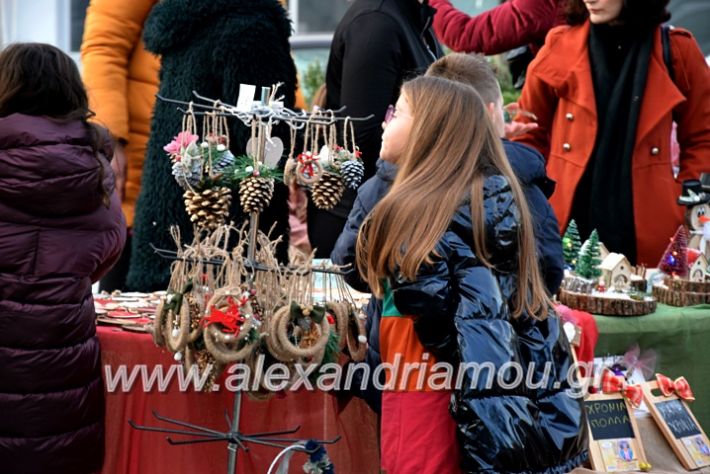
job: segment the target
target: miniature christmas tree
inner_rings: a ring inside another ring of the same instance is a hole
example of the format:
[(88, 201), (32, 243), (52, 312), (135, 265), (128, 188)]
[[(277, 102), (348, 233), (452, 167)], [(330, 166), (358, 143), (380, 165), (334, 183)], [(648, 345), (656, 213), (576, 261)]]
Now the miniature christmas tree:
[(576, 267), (578, 255), (579, 255), (581, 244), (580, 238), (577, 226), (575, 221), (571, 220), (569, 224), (562, 240), (564, 260), (566, 264), (570, 266), (573, 270)]
[(601, 261), (600, 256), (599, 239), (597, 231), (593, 230), (588, 240), (585, 242), (580, 250), (575, 270), (578, 275), (587, 279), (596, 279), (601, 275), (601, 271), (599, 268)]
[(686, 277), (688, 273), (687, 252), (688, 236), (685, 228), (682, 224), (677, 230), (666, 250), (658, 265), (659, 269), (664, 273), (671, 276)]

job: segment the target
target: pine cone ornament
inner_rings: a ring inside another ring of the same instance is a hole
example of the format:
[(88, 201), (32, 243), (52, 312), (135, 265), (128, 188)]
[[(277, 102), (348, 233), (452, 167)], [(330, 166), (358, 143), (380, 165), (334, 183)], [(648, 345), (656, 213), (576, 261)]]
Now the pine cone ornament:
[(361, 182), (364, 175), (364, 167), (363, 163), (357, 160), (345, 161), (341, 166), (342, 179), (346, 187), (353, 189), (357, 189)]
[(194, 161), (192, 162), (192, 166), (186, 167), (184, 162), (179, 161), (174, 163), (172, 167), (172, 174), (180, 187), (186, 190), (196, 186), (199, 184), (201, 172), (201, 163)]
[(269, 204), (272, 198), (274, 190), (274, 180), (271, 178), (266, 178), (255, 176), (251, 176), (241, 181), (239, 189), (240, 201), (242, 207), (246, 213), (262, 212)]
[(235, 156), (228, 150), (226, 150), (219, 159), (214, 162), (212, 168), (214, 172), (220, 174), (227, 168), (234, 164), (236, 160)]
[(316, 207), (326, 210), (331, 209), (339, 202), (342, 196), (344, 189), (343, 179), (339, 176), (331, 172), (324, 172), (318, 182), (313, 185), (312, 192), (313, 201)]
[(231, 202), (231, 190), (226, 187), (217, 187), (197, 192), (188, 190), (183, 195), (187, 212), (191, 220), (198, 228), (202, 228), (210, 230), (214, 229), (225, 222), (228, 215)]

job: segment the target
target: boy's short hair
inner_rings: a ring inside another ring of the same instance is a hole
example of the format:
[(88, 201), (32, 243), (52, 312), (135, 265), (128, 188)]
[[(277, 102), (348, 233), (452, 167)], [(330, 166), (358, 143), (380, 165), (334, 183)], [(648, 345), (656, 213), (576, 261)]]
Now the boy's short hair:
[(427, 76), (433, 76), (467, 84), (474, 87), (486, 104), (491, 103), (496, 103), (501, 97), (501, 91), (494, 70), (485, 56), (477, 54), (451, 53), (439, 59), (429, 66), (425, 74)]

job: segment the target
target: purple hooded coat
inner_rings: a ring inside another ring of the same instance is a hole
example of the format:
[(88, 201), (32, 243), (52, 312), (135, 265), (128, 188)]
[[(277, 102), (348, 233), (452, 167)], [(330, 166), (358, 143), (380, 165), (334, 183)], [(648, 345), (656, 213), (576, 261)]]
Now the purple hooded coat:
[(16, 114), (0, 119), (0, 473), (28, 473), (79, 474), (99, 471), (103, 460), (104, 442), (103, 416), (104, 406), (99, 343), (97, 338), (91, 284), (105, 274), (118, 258), (125, 239), (125, 224), (114, 188), (114, 178), (105, 156), (111, 156), (110, 148), (102, 147), (100, 153), (105, 173), (104, 186), (112, 195), (108, 209), (103, 205), (98, 183), (99, 162), (92, 152), (88, 131), (82, 122), (59, 123), (46, 118)]

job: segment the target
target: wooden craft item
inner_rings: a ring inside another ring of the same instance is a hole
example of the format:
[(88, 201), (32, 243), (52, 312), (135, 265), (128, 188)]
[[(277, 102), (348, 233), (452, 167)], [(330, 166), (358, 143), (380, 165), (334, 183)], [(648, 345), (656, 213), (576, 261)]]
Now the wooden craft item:
[(643, 301), (623, 298), (612, 298), (573, 292), (564, 289), (560, 289), (558, 298), (561, 303), (571, 308), (596, 314), (615, 316), (637, 316), (649, 314), (655, 311), (657, 304), (655, 300)]
[(595, 471), (606, 472), (631, 471), (640, 469), (647, 461), (641, 440), (633, 409), (630, 404), (620, 393), (610, 394), (599, 393), (589, 395), (585, 398), (584, 405), (587, 415), (590, 460)]
[(673, 394), (667, 397), (661, 394), (658, 396), (654, 395), (654, 391), (658, 391), (658, 381), (647, 382), (643, 387), (644, 400), (652, 416), (683, 466), (690, 471), (706, 466), (710, 466), (710, 441), (685, 401)]

